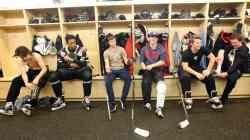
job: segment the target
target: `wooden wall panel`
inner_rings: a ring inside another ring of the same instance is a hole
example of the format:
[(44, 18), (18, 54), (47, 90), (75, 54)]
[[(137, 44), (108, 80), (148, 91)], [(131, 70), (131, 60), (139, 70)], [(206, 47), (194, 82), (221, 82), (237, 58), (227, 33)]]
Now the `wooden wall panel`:
[[(66, 99), (71, 100), (81, 100), (83, 96), (83, 93), (82, 82), (78, 80), (74, 80), (70, 81), (67, 81), (63, 82), (63, 88), (64, 94)], [(234, 97), (241, 96), (243, 96), (250, 97), (250, 87), (248, 83), (250, 77), (242, 77), (238, 82), (235, 89), (233, 90), (231, 95)], [(104, 81), (99, 79), (95, 79), (94, 81), (93, 79), (93, 84), (91, 97), (95, 100), (104, 100), (106, 97), (106, 90)], [(167, 94), (166, 99), (177, 98), (179, 98), (179, 91), (175, 79), (169, 78), (171, 79), (166, 79), (165, 81), (167, 88)], [(192, 84), (193, 97), (202, 98), (207, 97), (207, 93), (204, 84), (198, 81), (194, 80)], [(123, 81), (119, 80), (115, 80), (113, 83), (113, 87), (115, 96), (118, 98), (121, 96), (123, 84)], [(0, 99), (3, 100), (6, 96), (8, 89), (10, 85), (10, 82), (0, 82)], [(135, 97), (138, 99), (142, 99), (141, 84), (141, 80), (135, 80)], [(41, 96), (54, 96), (52, 89), (49, 83), (48, 82), (46, 88), (42, 89)], [(221, 95), (223, 91), (225, 84), (225, 80), (216, 79), (216, 83), (217, 89), (219, 95)], [(21, 92), (22, 93), (20, 97), (29, 94), (29, 90), (27, 88), (23, 88)], [(156, 93), (155, 84), (153, 84), (152, 93), (152, 98), (156, 98)], [(131, 86), (130, 91), (128, 96), (131, 100), (132, 94), (132, 88), (133, 84), (131, 82)]]

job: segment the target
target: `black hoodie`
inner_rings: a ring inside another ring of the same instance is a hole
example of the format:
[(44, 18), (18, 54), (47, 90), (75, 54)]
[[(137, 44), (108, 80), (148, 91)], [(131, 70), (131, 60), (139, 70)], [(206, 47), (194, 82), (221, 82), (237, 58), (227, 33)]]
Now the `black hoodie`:
[(236, 49), (234, 58), (233, 62), (228, 61), (229, 60), (228, 56), (231, 51), (233, 48), (231, 47), (230, 49), (226, 49), (225, 52), (225, 60), (226, 60), (230, 63), (227, 64), (228, 69), (227, 70), (228, 74), (230, 74), (236, 71), (237, 71), (242, 74), (243, 73), (247, 71), (247, 67), (248, 67), (247, 63), (249, 54), (249, 50), (243, 43), (242, 46), (240, 48)]

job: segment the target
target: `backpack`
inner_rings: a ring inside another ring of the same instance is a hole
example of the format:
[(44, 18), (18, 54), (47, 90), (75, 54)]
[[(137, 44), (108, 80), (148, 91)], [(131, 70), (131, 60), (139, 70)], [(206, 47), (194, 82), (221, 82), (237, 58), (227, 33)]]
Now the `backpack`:
[(51, 108), (53, 103), (57, 100), (56, 99), (55, 97), (51, 97), (45, 96), (47, 97), (43, 97), (38, 100), (37, 107), (40, 108)]
[(33, 39), (32, 50), (34, 52), (36, 52), (44, 56), (47, 55), (51, 54), (55, 54), (57, 52), (54, 46), (54, 42), (50, 40), (47, 36), (40, 36), (34, 35)]

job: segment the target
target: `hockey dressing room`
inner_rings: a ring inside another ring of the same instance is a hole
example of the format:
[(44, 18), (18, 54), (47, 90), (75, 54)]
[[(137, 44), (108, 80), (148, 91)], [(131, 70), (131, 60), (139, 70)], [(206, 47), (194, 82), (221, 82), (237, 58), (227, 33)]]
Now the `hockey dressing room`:
[(167, 140), (250, 140), (250, 115), (250, 0), (137, 0), (43, 0), (39, 1), (21, 0), (0, 0), (0, 132), (1, 140)]

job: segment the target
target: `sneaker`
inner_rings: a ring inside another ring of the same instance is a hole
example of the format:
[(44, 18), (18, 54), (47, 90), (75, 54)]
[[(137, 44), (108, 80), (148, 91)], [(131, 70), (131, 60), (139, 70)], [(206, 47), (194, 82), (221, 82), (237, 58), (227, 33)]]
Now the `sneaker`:
[(115, 104), (113, 105), (110, 104), (110, 113), (113, 113), (117, 111), (117, 106)]
[(86, 109), (84, 110), (90, 111), (91, 110), (91, 106), (90, 102), (89, 102), (85, 100), (82, 101), (83, 107)]
[(120, 100), (120, 106), (122, 111), (125, 111), (126, 109), (125, 105), (125, 101)]
[(192, 104), (186, 104), (185, 107), (187, 110), (191, 110), (192, 108)]
[(150, 103), (146, 103), (144, 106), (144, 107), (147, 111), (151, 111), (152, 109), (151, 104)]
[(211, 104), (211, 108), (217, 110), (218, 109), (222, 109), (223, 108), (223, 104)]
[(223, 107), (223, 105), (220, 100), (219, 97), (213, 97), (209, 99), (208, 100), (207, 102), (211, 103), (211, 108), (214, 109), (222, 109)]
[(58, 98), (52, 105), (51, 111), (52, 110), (53, 111), (61, 109), (65, 107), (66, 107), (66, 103), (60, 98)]
[(21, 110), (26, 116), (31, 116), (31, 110), (25, 107), (22, 107)]
[(157, 108), (155, 111), (156, 116), (162, 119), (164, 118), (164, 116), (162, 112), (162, 109), (161, 108)]
[(22, 112), (27, 116), (31, 116), (31, 105), (29, 104), (24, 104), (21, 109)]
[(191, 97), (187, 98), (184, 99), (185, 104), (190, 105), (194, 104), (193, 103), (193, 101)]
[(1, 108), (0, 110), (0, 114), (5, 115), (9, 115), (10, 116), (14, 115), (14, 106), (12, 102), (7, 102), (2, 110)]
[(220, 104), (221, 102), (219, 98), (220, 97), (212, 97), (208, 99), (207, 102), (216, 104)]

